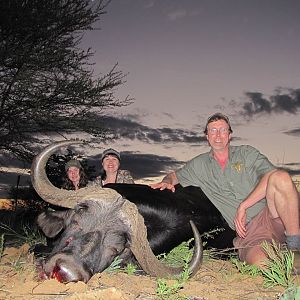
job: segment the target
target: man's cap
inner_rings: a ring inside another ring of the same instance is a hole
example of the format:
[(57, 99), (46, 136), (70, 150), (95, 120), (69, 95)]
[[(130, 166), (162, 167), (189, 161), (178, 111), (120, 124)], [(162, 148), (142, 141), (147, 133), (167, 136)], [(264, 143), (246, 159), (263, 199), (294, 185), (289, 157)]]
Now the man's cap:
[(78, 160), (71, 159), (73, 160), (68, 161), (65, 166), (65, 170), (68, 171), (69, 168), (72, 167), (77, 167), (78, 169), (82, 169), (82, 166)]
[(120, 153), (114, 149), (110, 148), (105, 150), (104, 150), (102, 154), (101, 160), (102, 162), (104, 158), (109, 155), (113, 155), (113, 156), (117, 157), (117, 158), (120, 162)]
[(207, 120), (205, 127), (204, 133), (207, 134), (207, 127), (209, 123), (219, 120), (223, 120), (228, 124), (229, 128), (229, 131), (231, 134), (232, 130), (231, 126), (228, 116), (225, 115), (219, 112), (216, 113), (210, 116)]

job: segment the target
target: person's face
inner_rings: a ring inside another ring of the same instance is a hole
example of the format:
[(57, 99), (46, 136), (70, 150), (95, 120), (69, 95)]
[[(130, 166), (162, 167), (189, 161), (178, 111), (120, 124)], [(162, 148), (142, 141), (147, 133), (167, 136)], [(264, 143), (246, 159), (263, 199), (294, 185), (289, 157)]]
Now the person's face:
[(103, 168), (106, 172), (107, 173), (115, 173), (119, 169), (120, 163), (117, 157), (113, 155), (108, 155), (103, 159), (102, 164)]
[(70, 181), (71, 180), (73, 182), (79, 182), (80, 178), (80, 169), (76, 167), (72, 166), (73, 167), (69, 167), (69, 169), (67, 171), (67, 175)]
[(207, 129), (207, 138), (209, 143), (213, 150), (222, 150), (226, 148), (227, 148), (231, 138), (231, 134), (229, 131), (229, 127), (225, 120), (218, 120), (208, 124)]

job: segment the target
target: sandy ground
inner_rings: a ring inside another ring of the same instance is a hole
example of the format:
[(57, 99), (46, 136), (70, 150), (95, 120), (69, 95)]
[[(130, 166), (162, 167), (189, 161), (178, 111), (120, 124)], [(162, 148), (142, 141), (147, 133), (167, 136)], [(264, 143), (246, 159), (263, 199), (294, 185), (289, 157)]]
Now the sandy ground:
[[(54, 279), (41, 281), (36, 273), (33, 255), (28, 253), (29, 245), (25, 244), (19, 248), (5, 248), (0, 263), (0, 299), (70, 299), (75, 300), (84, 299), (112, 300), (116, 299), (125, 300), (137, 299), (141, 300), (164, 299), (158, 297), (156, 293), (157, 285), (157, 279), (147, 276), (129, 275), (123, 272), (103, 273), (94, 275), (87, 284), (81, 282), (75, 283), (61, 284)], [(239, 299), (243, 300), (252, 299), (266, 300), (275, 299), (279, 299), (285, 288), (279, 287), (267, 289), (263, 287), (263, 278), (259, 276), (255, 277), (240, 274), (232, 265), (229, 261), (215, 260), (205, 261), (200, 271), (184, 285), (179, 294), (189, 297), (185, 299), (201, 300), (220, 299), (228, 300)], [(174, 284), (174, 281), (168, 281), (169, 285)], [(174, 297), (165, 299), (179, 299)], [(295, 279), (298, 286), (298, 278)]]

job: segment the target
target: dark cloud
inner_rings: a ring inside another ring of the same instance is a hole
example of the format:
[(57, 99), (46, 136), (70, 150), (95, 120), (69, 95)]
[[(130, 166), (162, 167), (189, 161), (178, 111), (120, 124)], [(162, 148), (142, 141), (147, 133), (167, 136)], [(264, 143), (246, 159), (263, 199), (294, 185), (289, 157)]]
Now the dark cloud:
[[(169, 172), (177, 169), (181, 167), (184, 163), (183, 161), (177, 161), (176, 159), (166, 156), (161, 156), (153, 154), (143, 154), (134, 152), (126, 151), (122, 151), (121, 154), (121, 168), (125, 169), (130, 170), (133, 176), (136, 180), (141, 179), (148, 177), (155, 177), (165, 175)], [(100, 155), (89, 158), (89, 165), (94, 165), (97, 173), (99, 173), (101, 169)]]
[(286, 166), (290, 168), (291, 167), (296, 167), (294, 166), (299, 167), (300, 167), (300, 162), (291, 162), (293, 163), (289, 163), (283, 164)]
[(271, 113), (271, 104), (267, 99), (263, 98), (263, 94), (262, 93), (254, 92), (247, 92), (245, 94), (248, 99), (250, 99), (250, 101), (246, 102), (243, 106), (244, 111), (246, 115), (251, 116), (262, 112)]
[(129, 152), (122, 152), (122, 167), (131, 171), (136, 179), (139, 179), (147, 177), (154, 177), (164, 175), (173, 170), (175, 170), (182, 166), (184, 162), (178, 161), (175, 159), (167, 156), (163, 156), (152, 154), (144, 154)]
[(287, 131), (284, 132), (285, 134), (293, 136), (300, 137), (300, 128), (296, 128), (298, 129), (294, 129)]
[(297, 170), (287, 170), (290, 175), (293, 176), (300, 175), (300, 169), (295, 169)]
[(292, 176), (300, 175), (300, 161), (298, 162), (294, 162), (282, 164), (280, 167), (287, 171), (287, 172)]
[[(153, 128), (142, 124), (137, 115), (128, 115), (125, 117), (105, 116), (98, 121), (103, 123), (103, 127), (107, 128), (111, 131), (111, 136), (114, 140), (121, 139), (125, 142), (128, 140), (151, 144), (155, 143), (163, 145), (164, 147), (173, 146), (174, 143), (184, 143), (190, 146), (197, 146), (203, 143), (207, 143), (206, 138), (201, 131), (186, 130), (179, 128), (172, 129), (167, 127)], [(126, 151), (122, 153), (122, 167), (131, 171), (135, 179), (141, 179), (147, 177), (155, 177), (163, 175), (169, 172), (169, 171), (178, 169), (183, 163), (171, 157), (152, 154), (144, 154)], [(100, 154), (95, 156), (87, 158), (89, 165), (95, 166), (96, 172), (98, 175), (101, 169)], [(93, 145), (92, 141), (89, 145)]]
[(284, 111), (292, 114), (296, 114), (299, 111), (300, 107), (300, 89), (295, 89), (297, 90), (291, 90), (290, 89), (289, 94), (281, 94), (279, 89), (279, 93), (271, 97), (271, 100), (273, 104), (274, 111), (279, 112), (284, 112)]
[(111, 116), (107, 116), (102, 119), (106, 127), (110, 129), (114, 135), (115, 138), (121, 138), (140, 141), (146, 143), (180, 143), (199, 144), (207, 141), (202, 132), (187, 130), (176, 128), (174, 129), (165, 127), (159, 128), (153, 128), (144, 125), (140, 123), (135, 120), (129, 119), (130, 116), (120, 118)]
[(15, 168), (26, 169), (30, 168), (31, 164), (26, 162), (21, 161), (17, 159), (11, 154), (3, 151), (4, 152), (0, 153), (0, 175), (1, 173), (1, 167), (11, 168)]
[[(166, 147), (175, 143), (185, 143), (191, 146), (198, 145), (202, 143), (208, 143), (202, 131), (185, 130), (180, 128), (175, 128), (175, 129), (166, 127), (156, 128), (152, 128), (141, 123), (136, 116), (128, 115), (125, 117), (106, 116), (100, 120), (105, 126), (111, 130), (114, 139), (118, 139), (136, 141), (149, 144), (158, 143)], [(164, 175), (170, 171), (178, 169), (184, 163), (171, 157), (152, 154), (141, 154), (141, 153), (125, 151), (121, 153), (122, 158), (121, 161), (122, 168), (127, 169), (131, 171), (135, 179), (141, 179), (147, 177), (155, 177)], [(101, 171), (100, 157), (98, 154), (97, 156), (89, 158), (91, 164), (96, 165), (96, 173)]]
[[(296, 169), (292, 169), (285, 167), (284, 169), (292, 176), (300, 175), (300, 168)], [(299, 165), (298, 166), (299, 168)]]
[(291, 114), (297, 114), (300, 110), (300, 89), (288, 89), (288, 90), (280, 88), (275, 91), (275, 95), (270, 96), (269, 98), (265, 97), (262, 93), (258, 92), (246, 92), (245, 94), (247, 98), (246, 102), (242, 106), (242, 114), (249, 117), (260, 114), (265, 113), (269, 114), (274, 113), (281, 113), (285, 112)]

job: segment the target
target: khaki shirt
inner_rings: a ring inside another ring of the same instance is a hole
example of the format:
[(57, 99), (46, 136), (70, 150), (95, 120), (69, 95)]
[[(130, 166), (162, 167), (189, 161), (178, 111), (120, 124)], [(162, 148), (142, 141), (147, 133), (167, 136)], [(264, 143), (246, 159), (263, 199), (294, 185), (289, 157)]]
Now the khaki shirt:
[[(117, 172), (116, 182), (114, 183), (121, 183), (134, 184), (134, 181), (132, 176), (128, 170), (121, 170), (120, 168)], [(91, 185), (98, 185), (103, 186), (102, 181), (100, 176), (98, 176), (93, 182)]]
[[(240, 146), (229, 146), (229, 158), (224, 172), (218, 163), (213, 157), (211, 152), (204, 153), (187, 162), (185, 166), (176, 172), (179, 183), (183, 186), (199, 186), (211, 201), (221, 213), (231, 228), (235, 229), (233, 221), (239, 204), (249, 195), (256, 186), (263, 175), (276, 168), (266, 157), (253, 147), (248, 145)], [(265, 198), (251, 207), (247, 209), (247, 223), (266, 205)]]
[(134, 184), (134, 181), (132, 176), (128, 170), (118, 170), (116, 181), (116, 183), (125, 183), (130, 184), (130, 183)]

